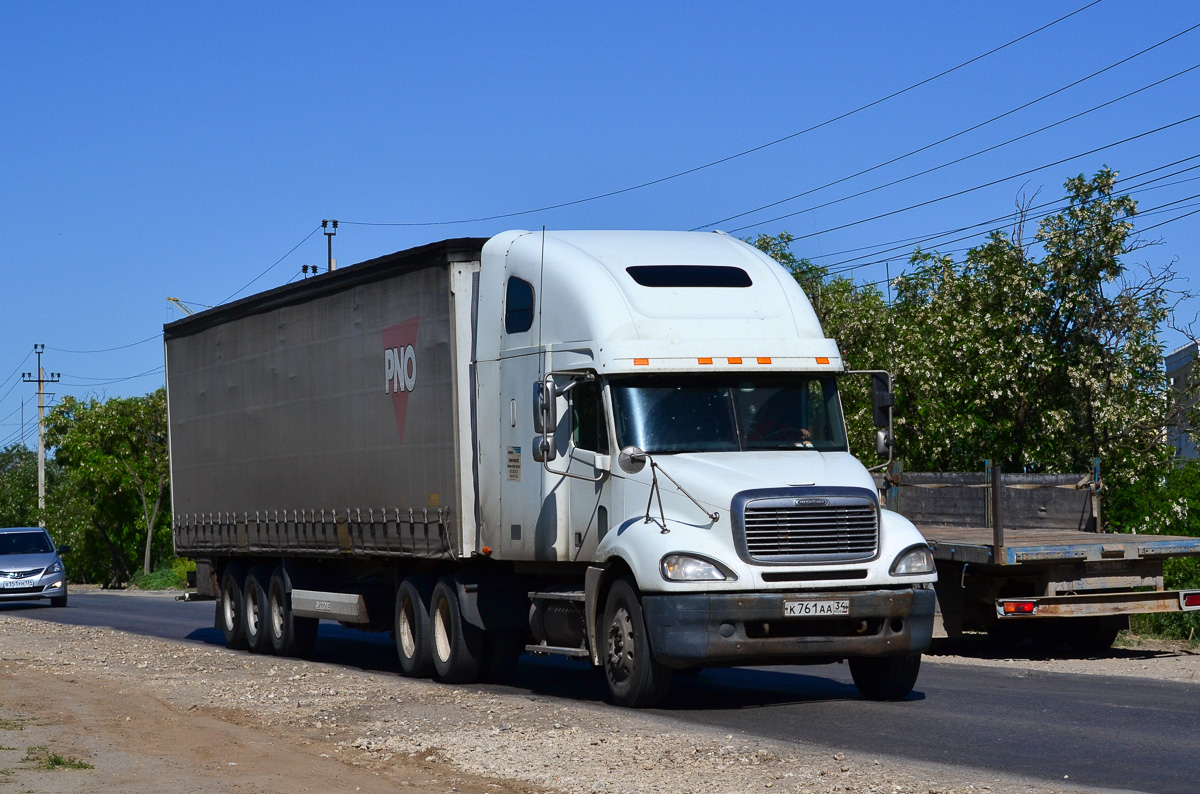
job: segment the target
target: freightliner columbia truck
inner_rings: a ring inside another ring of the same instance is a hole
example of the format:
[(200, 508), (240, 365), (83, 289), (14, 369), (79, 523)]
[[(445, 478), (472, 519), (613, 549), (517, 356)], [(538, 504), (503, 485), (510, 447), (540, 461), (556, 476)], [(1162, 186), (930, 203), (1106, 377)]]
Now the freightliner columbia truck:
[(216, 618), (229, 647), (300, 656), (311, 648), (320, 619), (394, 634), (403, 673), (454, 683), (503, 680), (525, 652), (576, 657), (602, 669), (614, 703), (635, 707), (662, 702), (674, 672), (731, 665), (848, 663), (854, 681), (867, 699), (899, 699), (911, 692), (933, 629), (935, 568), (928, 544), (908, 520), (882, 507), (869, 470), (850, 454), (838, 390), (845, 366), (835, 342), (825, 337), (808, 299), (786, 270), (751, 246), (722, 233), (509, 231), (488, 239), (453, 239), (373, 259), (187, 317), (165, 327), (175, 550), (198, 563), (201, 591), (216, 596)]

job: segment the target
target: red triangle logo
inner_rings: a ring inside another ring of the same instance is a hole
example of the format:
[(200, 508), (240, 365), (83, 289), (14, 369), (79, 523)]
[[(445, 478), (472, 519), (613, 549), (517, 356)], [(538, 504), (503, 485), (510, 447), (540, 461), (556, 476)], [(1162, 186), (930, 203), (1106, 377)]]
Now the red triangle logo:
[(384, 351), (384, 372), (385, 378), (384, 391), (391, 396), (400, 442), (404, 441), (409, 396), (416, 387), (419, 379), (416, 345), (420, 317), (415, 317), (385, 329), (381, 333)]

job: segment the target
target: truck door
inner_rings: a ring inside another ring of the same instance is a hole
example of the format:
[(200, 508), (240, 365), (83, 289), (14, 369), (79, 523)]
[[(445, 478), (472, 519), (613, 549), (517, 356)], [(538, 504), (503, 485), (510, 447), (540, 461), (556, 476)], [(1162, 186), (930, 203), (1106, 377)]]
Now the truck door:
[(610, 449), (602, 385), (598, 380), (578, 382), (569, 392), (569, 405), (570, 439), (564, 467), (571, 476), (566, 483), (569, 494), (569, 558), (577, 560), (590, 560), (599, 542), (608, 528), (610, 493), (609, 481)]

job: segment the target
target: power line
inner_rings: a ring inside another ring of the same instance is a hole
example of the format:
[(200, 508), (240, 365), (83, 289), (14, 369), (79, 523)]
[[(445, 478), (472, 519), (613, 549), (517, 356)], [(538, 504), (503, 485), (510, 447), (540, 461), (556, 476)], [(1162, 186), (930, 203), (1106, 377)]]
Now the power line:
[[(857, 172), (791, 196), (693, 228), (692, 232), (711, 227), (780, 205), (858, 177), (895, 163), (974, 131), (1070, 89), (1115, 68), (1199, 28), (1197, 24), (1149, 47), (1075, 81), (991, 118), (908, 152)], [(943, 165), (938, 168), (945, 167), (1048, 129), (1067, 122), (1175, 78), (1200, 67), (1197, 65), (1185, 70), (1050, 125)], [(931, 172), (935, 168), (915, 174), (910, 178)], [(897, 183), (892, 182), (873, 189), (880, 189)]]
[[(794, 239), (802, 239), (858, 225), (936, 203), (1021, 177), (1136, 140), (1143, 138), (1200, 118), (1199, 113), (1159, 127), (1043, 165), (935, 198), (894, 210), (803, 235), (799, 235)], [(734, 233), (782, 220), (810, 211), (806, 209), (789, 213), (766, 220), (729, 230)]]
[[(62, 385), (80, 388), (90, 388), (114, 384), (152, 375), (165, 371), (165, 365), (161, 365), (155, 368), (139, 374), (111, 379), (93, 383), (69, 383), (64, 381)], [(73, 377), (81, 379), (91, 379), (80, 376), (74, 376), (68, 375), (64, 377)]]
[(264, 276), (301, 246), (305, 242), (321, 229), (321, 226), (317, 226), (299, 242), (287, 252), (249, 282), (239, 289), (218, 303), (218, 305), (226, 303), (245, 290)]
[(120, 346), (103, 349), (87, 350), (77, 350), (63, 349), (51, 347), (46, 348), (52, 351), (73, 354), (92, 354), (112, 352), (125, 349), (147, 343), (154, 340), (162, 340), (162, 334), (155, 334), (155, 335), (139, 341)]
[(837, 122), (907, 93), (1003, 50), (1062, 22), (1102, 2), (1102, 0), (1094, 0), (1080, 8), (992, 49), (950, 68), (882, 97), (818, 123), (776, 139), (701, 165), (632, 186), (602, 193), (587, 197), (532, 209), (475, 218), (424, 222), (382, 222), (340, 221), (344, 224), (370, 226), (412, 227), (463, 224), (505, 219), (554, 210), (612, 197), (660, 184), (708, 169), (780, 144)]

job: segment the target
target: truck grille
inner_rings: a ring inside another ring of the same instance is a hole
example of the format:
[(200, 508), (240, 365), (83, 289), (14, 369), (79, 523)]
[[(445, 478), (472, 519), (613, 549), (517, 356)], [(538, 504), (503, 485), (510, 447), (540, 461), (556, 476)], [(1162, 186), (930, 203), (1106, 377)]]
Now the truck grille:
[(745, 503), (741, 524), (747, 557), (752, 561), (781, 563), (788, 562), (828, 562), (871, 559), (877, 554), (879, 533), (877, 505), (869, 496), (834, 496), (815, 498), (774, 498), (750, 500)]

